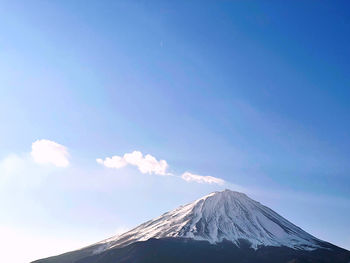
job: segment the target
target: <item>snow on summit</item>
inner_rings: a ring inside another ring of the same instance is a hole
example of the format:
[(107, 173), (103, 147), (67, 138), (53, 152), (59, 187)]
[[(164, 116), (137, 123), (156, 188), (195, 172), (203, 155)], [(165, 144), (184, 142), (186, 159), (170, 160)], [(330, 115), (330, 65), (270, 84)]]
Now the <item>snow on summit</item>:
[(284, 246), (296, 249), (312, 250), (321, 247), (323, 242), (302, 230), (267, 207), (251, 199), (245, 194), (229, 190), (219, 192), (215, 192), (201, 198), (189, 204), (180, 207), (164, 214), (159, 217), (144, 223), (137, 227), (123, 234), (101, 241), (97, 253), (110, 248), (124, 246), (137, 241), (145, 241), (151, 238), (187, 238), (207, 241), (213, 244), (218, 243), (224, 240), (230, 241), (237, 245), (243, 239), (249, 242), (252, 248), (256, 249), (260, 246)]

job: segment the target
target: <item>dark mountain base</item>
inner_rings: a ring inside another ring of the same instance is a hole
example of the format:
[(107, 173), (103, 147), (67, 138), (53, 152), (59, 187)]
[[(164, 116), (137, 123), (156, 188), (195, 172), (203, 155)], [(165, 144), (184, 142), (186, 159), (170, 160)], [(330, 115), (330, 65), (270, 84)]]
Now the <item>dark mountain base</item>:
[[(100, 254), (86, 257), (76, 261), (69, 261), (76, 263), (176, 263), (180, 262), (183, 263), (222, 263), (226, 262), (243, 263), (350, 263), (350, 252), (340, 248), (333, 246), (331, 250), (323, 249), (308, 251), (295, 250), (285, 247), (262, 247), (257, 250), (251, 249), (248, 245), (243, 242), (239, 248), (233, 245), (229, 242), (223, 242), (217, 245), (212, 245), (207, 242), (189, 240), (173, 239), (151, 239), (144, 242), (137, 242), (122, 248), (117, 248), (106, 251)], [(55, 262), (70, 262), (58, 257), (44, 259), (36, 262), (44, 263)]]

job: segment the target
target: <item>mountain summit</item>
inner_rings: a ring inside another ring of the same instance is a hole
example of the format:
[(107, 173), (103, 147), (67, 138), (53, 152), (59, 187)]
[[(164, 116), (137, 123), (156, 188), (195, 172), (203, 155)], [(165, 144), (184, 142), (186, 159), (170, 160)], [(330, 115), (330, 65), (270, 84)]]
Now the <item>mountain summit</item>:
[(138, 241), (145, 241), (151, 238), (165, 238), (174, 237), (188, 238), (207, 241), (213, 244), (222, 242), (224, 240), (230, 241), (238, 245), (241, 239), (248, 241), (255, 250), (260, 246), (285, 246), (298, 249), (304, 249), (311, 250), (317, 248), (322, 247), (322, 242), (291, 223), (272, 210), (251, 199), (245, 194), (229, 190), (219, 192), (215, 192), (201, 198), (193, 202), (166, 213), (159, 217), (149, 221), (119, 236), (113, 237), (101, 242), (101, 244), (106, 244), (106, 248), (118, 246), (123, 246)]
[[(299, 228), (269, 208), (250, 198), (245, 194), (229, 190), (214, 192), (191, 203), (180, 207), (164, 214), (159, 217), (146, 222), (131, 230), (121, 235), (114, 236), (85, 248), (58, 256), (36, 261), (42, 263), (51, 263), (55, 262), (66, 263), (79, 262), (83, 263), (94, 262), (139, 262), (198, 262), (192, 258), (182, 258), (177, 261), (169, 261), (165, 255), (160, 259), (155, 256), (148, 261), (144, 261), (145, 246), (152, 251), (156, 248), (160, 249), (159, 255), (171, 247), (171, 252), (183, 256), (181, 251), (185, 249), (189, 252), (198, 251), (197, 259), (202, 257), (203, 250), (197, 250), (198, 246), (207, 250), (215, 248), (224, 249), (221, 256), (229, 251), (229, 257), (217, 262), (227, 262), (230, 257), (234, 258), (244, 252), (247, 257), (251, 257), (255, 260), (259, 260), (265, 257), (272, 262), (274, 256), (286, 256), (287, 259), (302, 255), (310, 262), (324, 262), (319, 260), (319, 256), (325, 253), (330, 257), (341, 254), (345, 261), (334, 260), (329, 262), (349, 262), (350, 256), (347, 251), (339, 248), (329, 243), (320, 240)], [(218, 251), (214, 249), (212, 253), (204, 258), (219, 258), (212, 256)], [(261, 251), (265, 251), (262, 256), (257, 256)], [(311, 261), (313, 257), (317, 257), (317, 261)]]

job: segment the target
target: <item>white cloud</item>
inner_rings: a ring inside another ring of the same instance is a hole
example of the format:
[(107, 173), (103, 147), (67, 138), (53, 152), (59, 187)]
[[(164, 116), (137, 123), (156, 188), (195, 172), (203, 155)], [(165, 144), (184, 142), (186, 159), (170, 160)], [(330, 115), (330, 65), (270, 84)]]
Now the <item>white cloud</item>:
[(122, 156), (118, 156), (108, 157), (104, 160), (100, 158), (96, 159), (97, 162), (109, 168), (115, 168), (119, 169), (129, 164), (138, 167), (139, 171), (144, 174), (148, 173), (149, 174), (153, 173), (159, 175), (170, 175), (166, 171), (168, 167), (167, 161), (163, 160), (158, 160), (154, 157), (152, 155), (148, 154), (144, 156), (140, 151), (134, 151), (131, 153), (127, 153)]
[(66, 167), (70, 164), (68, 159), (69, 155), (68, 151), (66, 147), (53, 141), (42, 139), (43, 140), (38, 140), (32, 143), (32, 148), (31, 155), (33, 159), (36, 163), (42, 164), (46, 164), (47, 163), (52, 164), (58, 167)]
[(122, 157), (118, 156), (113, 156), (112, 158), (108, 157), (104, 160), (100, 158), (96, 159), (97, 162), (109, 168), (116, 168), (118, 169), (123, 167), (127, 165), (127, 162)]
[(191, 181), (199, 183), (206, 183), (211, 184), (213, 183), (221, 185), (224, 184), (225, 181), (222, 179), (210, 176), (204, 176), (193, 174), (189, 172), (186, 172), (182, 174), (181, 178), (186, 181), (191, 182)]

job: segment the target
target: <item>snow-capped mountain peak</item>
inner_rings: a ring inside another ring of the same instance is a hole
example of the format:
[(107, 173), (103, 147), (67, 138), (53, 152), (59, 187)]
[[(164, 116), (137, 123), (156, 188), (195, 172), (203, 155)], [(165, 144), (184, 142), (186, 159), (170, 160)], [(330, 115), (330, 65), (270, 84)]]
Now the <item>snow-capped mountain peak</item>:
[(123, 234), (105, 240), (97, 243), (101, 245), (98, 250), (105, 250), (110, 248), (124, 246), (137, 241), (145, 241), (151, 238), (187, 238), (207, 241), (213, 244), (226, 240), (238, 245), (243, 240), (248, 241), (252, 247), (256, 249), (260, 246), (284, 246), (299, 249), (311, 250), (322, 247), (323, 242), (312, 236), (282, 217), (272, 210), (265, 206), (251, 199), (245, 194), (229, 190), (219, 192), (215, 192), (201, 198), (189, 204), (180, 207), (164, 214), (159, 217), (149, 221)]

